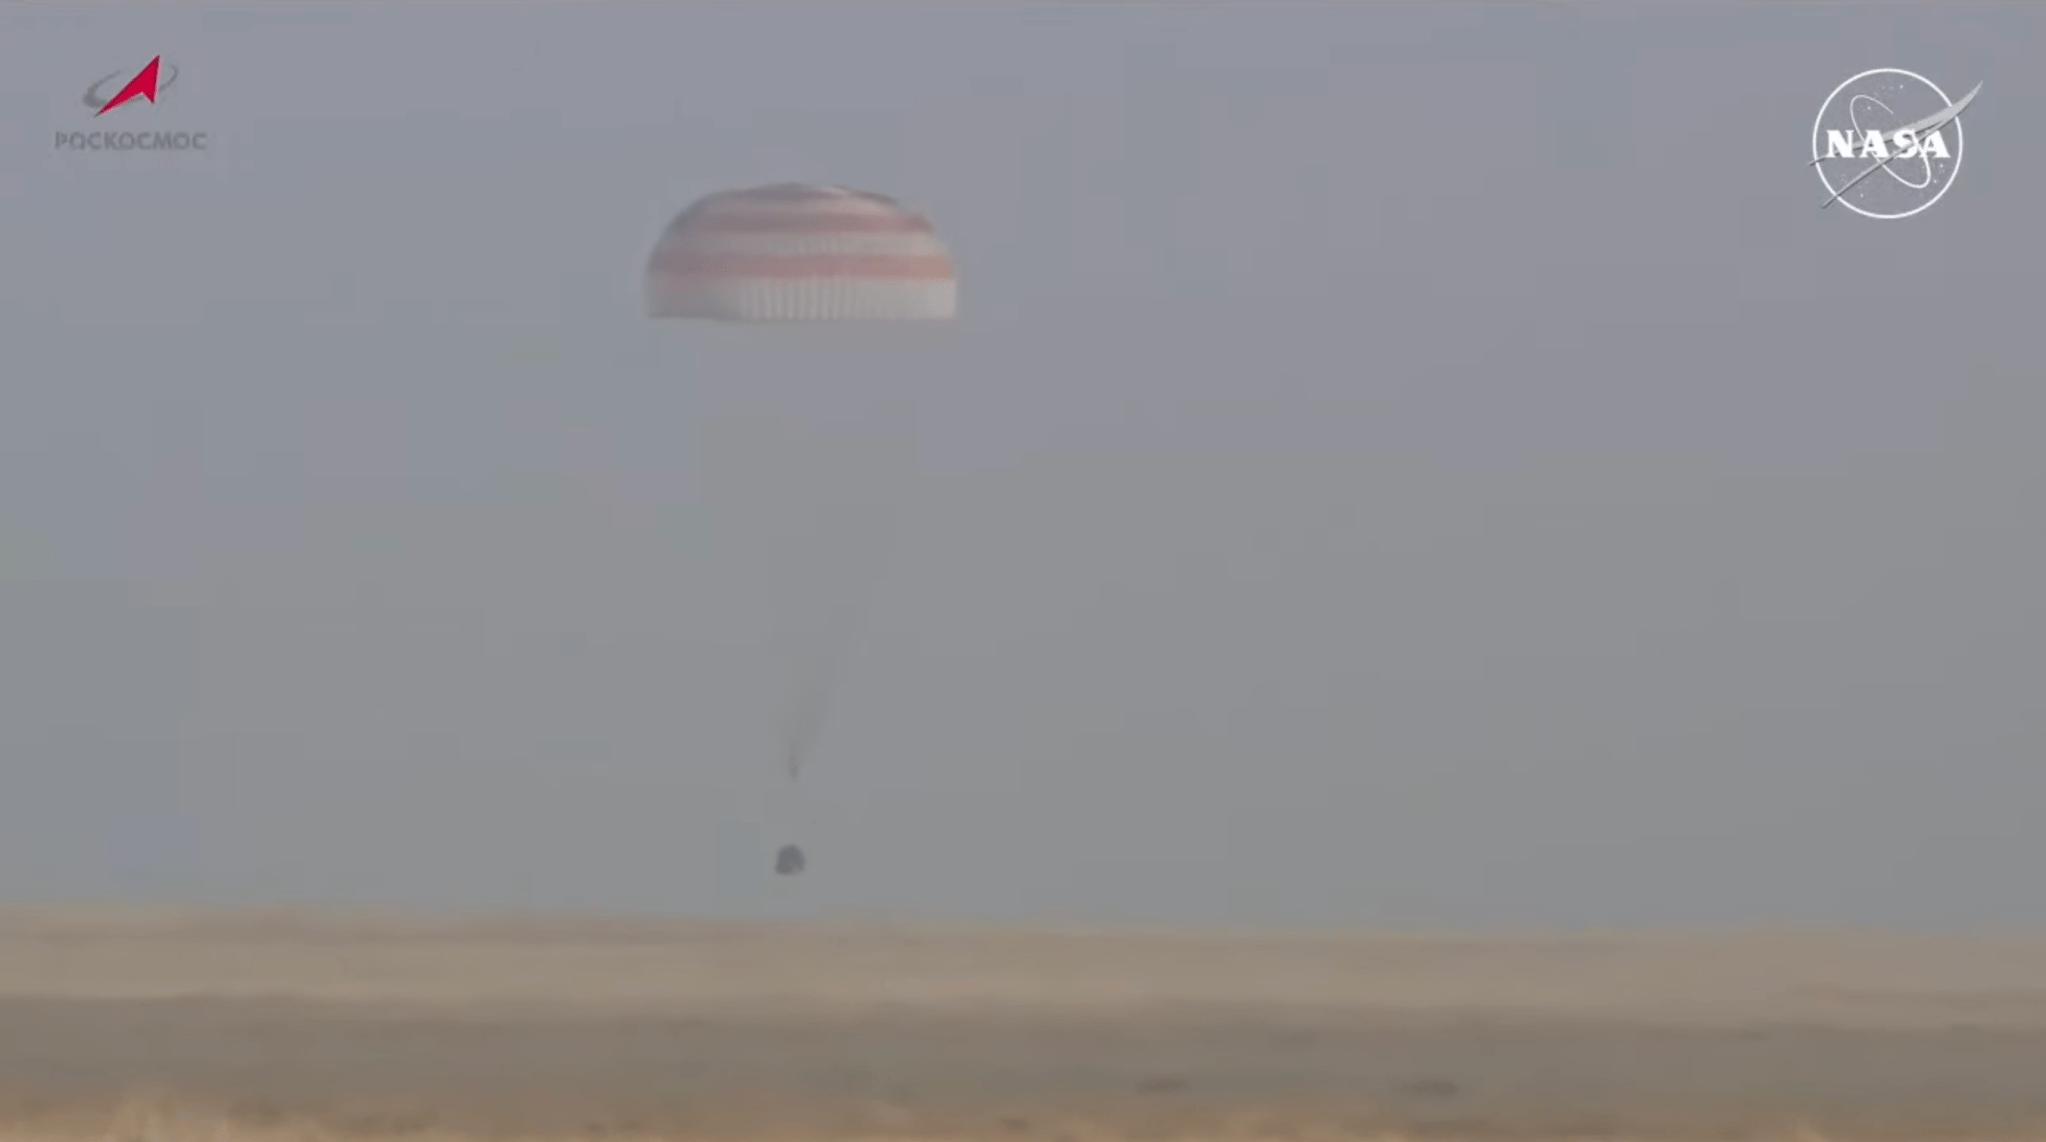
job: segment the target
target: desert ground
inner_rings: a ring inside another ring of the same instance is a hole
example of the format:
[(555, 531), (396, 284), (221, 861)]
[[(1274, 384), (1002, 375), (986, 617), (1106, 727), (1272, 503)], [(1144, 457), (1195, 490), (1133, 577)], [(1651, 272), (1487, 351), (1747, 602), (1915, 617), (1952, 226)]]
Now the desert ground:
[(873, 922), (795, 924), (110, 909), (0, 910), (0, 1142), (301, 1142), (345, 1137), (833, 1140), (1002, 1139), (1006, 1142), (1107, 1142), (1115, 1139), (2046, 1138), (2046, 940), (1935, 939), (1834, 932), (1517, 936), (961, 927)]

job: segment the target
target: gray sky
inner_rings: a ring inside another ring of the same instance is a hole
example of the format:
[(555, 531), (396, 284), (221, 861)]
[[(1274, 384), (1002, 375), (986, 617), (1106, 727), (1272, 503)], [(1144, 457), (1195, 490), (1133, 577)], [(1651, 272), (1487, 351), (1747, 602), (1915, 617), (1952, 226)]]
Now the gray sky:
[[(2046, 621), (2038, 316), (2046, 5), (1000, 5), (10, 5), (0, 9), (0, 339), (9, 412), (1, 421), (0, 897), (600, 908), (749, 916), (883, 909), (956, 916), (1463, 926), (1795, 922), (2009, 928), (2046, 924)], [(894, 193), (931, 214), (962, 264), (962, 319), (933, 338), (847, 342), (641, 320), (638, 272), (659, 228), (700, 193), (782, 179), (837, 182)], [(799, 519), (802, 489), (898, 488), (894, 553), (798, 803), (776, 787), (777, 655), (768, 623), (771, 521)], [(1983, 80), (1953, 193), (1905, 223), (1828, 210), (1805, 159), (1817, 104), (1842, 78), (1877, 65), (1918, 70), (1956, 94)], [(133, 122), (212, 132), (206, 155), (56, 155), (52, 133), (85, 127), (84, 85), (162, 52), (181, 78)], [(770, 876), (782, 825), (811, 849), (808, 876)], [(869, 464), (888, 435), (918, 441), (914, 469)], [(849, 394), (887, 390), (906, 402), (889, 418)]]

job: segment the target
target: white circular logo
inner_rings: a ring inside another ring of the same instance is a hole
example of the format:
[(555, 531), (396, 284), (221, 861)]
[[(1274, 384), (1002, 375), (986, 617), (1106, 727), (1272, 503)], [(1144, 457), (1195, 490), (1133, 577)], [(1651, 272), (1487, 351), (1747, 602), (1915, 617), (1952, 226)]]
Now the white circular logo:
[(1956, 103), (1926, 77), (1897, 68), (1877, 68), (1857, 74), (1838, 86), (1822, 104), (1812, 132), (1812, 165), (1828, 195), (1824, 207), (1837, 202), (1865, 218), (1904, 219), (1929, 208), (1951, 188), (1961, 166), (1963, 145), (1960, 117), (1981, 89), (1980, 83)]

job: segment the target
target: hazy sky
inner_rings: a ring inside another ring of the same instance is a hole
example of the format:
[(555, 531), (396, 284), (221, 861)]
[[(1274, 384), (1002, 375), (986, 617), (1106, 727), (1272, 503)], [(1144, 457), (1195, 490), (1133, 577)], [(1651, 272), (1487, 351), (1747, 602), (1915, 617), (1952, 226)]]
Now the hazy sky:
[[(1922, 927), (2046, 925), (2046, 470), (2039, 304), (2046, 229), (2046, 4), (883, 5), (823, 4), (0, 6), (0, 534), (0, 898), (560, 907), (762, 916), (884, 909), (953, 916), (1503, 926), (1844, 922)], [(641, 319), (639, 270), (659, 228), (700, 193), (783, 179), (836, 182), (894, 193), (932, 216), (962, 265), (960, 322), (927, 338), (820, 338)], [(766, 543), (816, 493), (890, 487), (897, 543), (798, 803), (779, 792), (773, 741), (787, 658), (770, 636), (771, 573), (844, 567), (842, 550), (791, 560)], [(1895, 223), (1829, 209), (1807, 163), (1812, 116), (1840, 80), (1877, 65), (1918, 70), (1957, 94), (1981, 80), (1956, 187), (1929, 212)], [(56, 154), (53, 133), (89, 127), (83, 87), (162, 52), (180, 79), (126, 125), (210, 131), (206, 155)], [(811, 851), (805, 878), (770, 874), (784, 834)], [(885, 440), (917, 440), (913, 466), (875, 465)]]

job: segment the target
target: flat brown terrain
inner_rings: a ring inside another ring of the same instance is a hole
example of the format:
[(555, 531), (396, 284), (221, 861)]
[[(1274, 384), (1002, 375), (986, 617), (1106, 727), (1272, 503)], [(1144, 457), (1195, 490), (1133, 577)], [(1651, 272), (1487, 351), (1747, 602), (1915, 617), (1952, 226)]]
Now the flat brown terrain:
[(354, 1135), (817, 1139), (1000, 1138), (1016, 1142), (1136, 1139), (1933, 1137), (2046, 1139), (2046, 941), (1935, 940), (1839, 933), (1518, 937), (1023, 929), (878, 924), (730, 924), (558, 918), (428, 919), (373, 915), (20, 910), (0, 912), (0, 1141), (245, 1142)]

